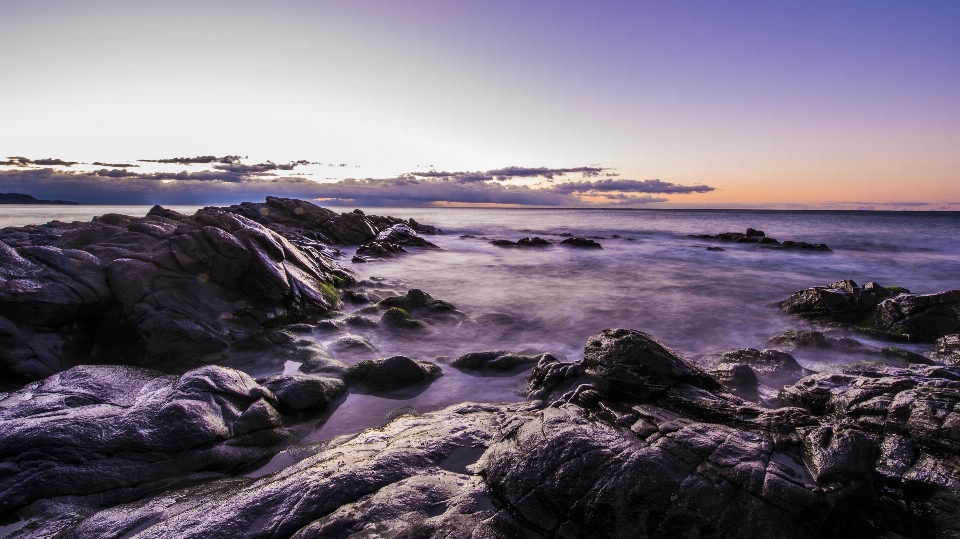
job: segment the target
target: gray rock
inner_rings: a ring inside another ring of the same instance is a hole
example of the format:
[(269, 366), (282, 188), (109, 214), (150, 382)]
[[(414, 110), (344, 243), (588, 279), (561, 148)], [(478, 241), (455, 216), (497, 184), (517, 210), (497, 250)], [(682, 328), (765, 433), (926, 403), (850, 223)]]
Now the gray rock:
[(375, 353), (378, 349), (364, 337), (357, 335), (346, 335), (339, 338), (330, 344), (330, 349), (337, 353), (346, 354), (360, 354)]
[(789, 354), (775, 350), (759, 350), (751, 348), (745, 348), (724, 354), (720, 359), (720, 364), (744, 364), (750, 366), (757, 379), (765, 385), (778, 389), (786, 385), (792, 384), (801, 378), (814, 373), (799, 365), (795, 359)]
[(933, 355), (937, 359), (945, 363), (952, 365), (956, 365), (960, 364), (960, 335), (956, 334), (942, 336), (936, 341)]
[(759, 380), (753, 369), (748, 365), (737, 363), (726, 362), (719, 365), (716, 369), (709, 371), (711, 376), (736, 395), (742, 398), (755, 401), (758, 400), (758, 391)]
[(951, 290), (934, 294), (902, 294), (885, 300), (877, 306), (871, 321), (874, 326), (883, 330), (907, 335), (914, 340), (932, 342), (943, 336), (960, 332), (960, 290)]
[(0, 506), (6, 512), (38, 499), (62, 496), (89, 497), (101, 502), (124, 502), (156, 488), (185, 481), (226, 475), (271, 453), (271, 447), (285, 439), (277, 396), (242, 372), (223, 367), (205, 366), (177, 377), (135, 367), (109, 366), (78, 366), (29, 385), (0, 399), (0, 458), (5, 472), (0, 480)]
[(428, 385), (442, 375), (442, 369), (434, 363), (423, 361), (417, 361), (405, 356), (394, 356), (383, 359), (362, 361), (350, 366), (346, 373), (346, 380), (350, 385), (374, 392), (386, 392), (411, 388)]
[(534, 356), (521, 355), (508, 351), (497, 350), (493, 351), (473, 352), (459, 356), (451, 362), (451, 366), (469, 374), (477, 374), (489, 376), (512, 376), (537, 364), (546, 354)]
[(328, 378), (306, 375), (275, 375), (257, 381), (264, 387), (272, 392), (279, 401), (279, 408), (281, 412), (289, 414), (307, 411), (314, 411), (321, 410), (329, 404), (338, 400), (346, 395), (346, 386), (342, 380), (335, 378)]
[(879, 303), (893, 295), (877, 283), (867, 283), (862, 289), (852, 280), (844, 280), (829, 285), (813, 287), (796, 292), (786, 300), (780, 303), (780, 307), (783, 312), (818, 320), (834, 320), (850, 323), (860, 323), (871, 316)]

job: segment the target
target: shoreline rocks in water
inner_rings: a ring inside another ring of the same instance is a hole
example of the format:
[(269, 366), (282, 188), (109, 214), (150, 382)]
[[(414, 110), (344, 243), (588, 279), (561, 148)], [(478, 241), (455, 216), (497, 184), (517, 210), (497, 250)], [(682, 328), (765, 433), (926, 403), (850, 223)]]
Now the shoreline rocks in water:
[(840, 322), (854, 329), (880, 336), (925, 342), (933, 342), (939, 337), (960, 332), (960, 290), (951, 290), (933, 294), (914, 294), (900, 287), (886, 288), (870, 281), (861, 288), (853, 280), (844, 280), (825, 286), (816, 286), (796, 292), (778, 305), (782, 311), (819, 322)]
[(747, 244), (754, 244), (762, 247), (779, 249), (827, 252), (832, 250), (825, 244), (811, 244), (806, 242), (789, 240), (781, 242), (773, 238), (767, 237), (763, 231), (757, 230), (749, 227), (745, 233), (733, 232), (726, 232), (714, 235), (705, 234), (691, 235), (689, 237), (700, 239), (706, 239)]
[(51, 224), (0, 229), (0, 370), (8, 379), (37, 380), (76, 364), (121, 362), (147, 366), (173, 362), (195, 362), (203, 357), (221, 352), (271, 326), (316, 319), (339, 307), (339, 287), (349, 286), (354, 279), (334, 262), (335, 246), (375, 241), (385, 245), (433, 246), (400, 219), (366, 216), (361, 212), (338, 214), (305, 201), (268, 197), (265, 203), (245, 203), (225, 208), (206, 207), (189, 217), (156, 205), (144, 218), (107, 214), (85, 222)]
[[(48, 525), (65, 537), (123, 536), (200, 538), (344, 537), (380, 529), (416, 537), (635, 537), (639, 529), (651, 537), (714, 537), (811, 539), (825, 537), (948, 537), (960, 533), (960, 436), (954, 427), (960, 402), (960, 368), (939, 366), (902, 369), (858, 363), (833, 374), (810, 374), (783, 388), (780, 409), (762, 408), (735, 395), (706, 372), (669, 349), (652, 336), (635, 330), (610, 329), (588, 339), (582, 362), (563, 362), (544, 354), (529, 377), (528, 394), (538, 399), (520, 404), (461, 404), (421, 415), (400, 414), (383, 427), (285, 451), (298, 455), (292, 465), (257, 479), (215, 477), (120, 505), (111, 496), (57, 497), (38, 501), (22, 513), (24, 536)], [(191, 374), (181, 391), (202, 391), (189, 399), (250, 399), (272, 405), (271, 394), (248, 382), (230, 390), (212, 372), (206, 377)], [(74, 414), (79, 429), (111, 428), (111, 421)], [(12, 405), (0, 404), (39, 417), (44, 409), (21, 399)], [(70, 468), (40, 466), (51, 480)], [(732, 376), (747, 373), (745, 363), (727, 363)], [(737, 359), (757, 360), (764, 353), (740, 350)], [(6, 432), (7, 447), (17, 447), (18, 431)], [(166, 377), (157, 391), (167, 391), (175, 377)], [(784, 356), (770, 360), (782, 367)], [(84, 400), (80, 407), (102, 405)], [(20, 495), (18, 505), (34, 498)], [(40, 488), (30, 481), (23, 488)]]
[(569, 237), (560, 242), (562, 243), (560, 244), (574, 247), (591, 248), (602, 248), (602, 245), (594, 240), (583, 237)]

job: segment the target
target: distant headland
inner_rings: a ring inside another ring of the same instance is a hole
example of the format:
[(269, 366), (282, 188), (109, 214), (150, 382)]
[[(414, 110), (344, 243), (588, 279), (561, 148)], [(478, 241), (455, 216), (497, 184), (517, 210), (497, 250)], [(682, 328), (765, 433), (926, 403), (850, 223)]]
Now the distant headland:
[(59, 200), (40, 200), (30, 195), (15, 193), (0, 193), (0, 204), (34, 204), (57, 205), (80, 205), (76, 202)]

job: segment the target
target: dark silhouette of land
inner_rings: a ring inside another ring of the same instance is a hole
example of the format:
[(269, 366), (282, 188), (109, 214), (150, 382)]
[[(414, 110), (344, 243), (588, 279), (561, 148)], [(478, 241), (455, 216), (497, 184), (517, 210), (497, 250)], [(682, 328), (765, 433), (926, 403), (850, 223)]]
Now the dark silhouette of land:
[(40, 200), (30, 195), (15, 193), (0, 193), (0, 204), (35, 204), (58, 205), (80, 205), (76, 202), (59, 200)]

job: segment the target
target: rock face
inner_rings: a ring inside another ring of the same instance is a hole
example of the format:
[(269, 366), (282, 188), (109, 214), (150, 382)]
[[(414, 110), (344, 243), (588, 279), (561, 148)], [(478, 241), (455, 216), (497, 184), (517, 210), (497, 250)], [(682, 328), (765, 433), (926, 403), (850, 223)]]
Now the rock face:
[(387, 257), (396, 256), (407, 252), (403, 247), (408, 246), (437, 249), (436, 245), (420, 237), (410, 226), (400, 223), (391, 226), (379, 232), (373, 240), (366, 242), (359, 246), (356, 252), (357, 256), (376, 256)]
[[(301, 389), (288, 382), (274, 379), (261, 386), (244, 373), (223, 367), (206, 366), (176, 377), (137, 367), (115, 366), (79, 366), (31, 384), (0, 399), (0, 458), (4, 472), (0, 481), (0, 507), (5, 512), (41, 498), (64, 496), (91, 497), (101, 503), (126, 501), (151, 490), (178, 482), (224, 476), (271, 453), (271, 447), (287, 438), (279, 408), (302, 409)], [(291, 400), (282, 402), (268, 387), (275, 387)]]
[(88, 223), (52, 223), (0, 230), (0, 344), (0, 370), (6, 378), (38, 379), (78, 363), (131, 362), (140, 365), (155, 365), (159, 362), (192, 361), (223, 350), (262, 331), (264, 327), (296, 321), (324, 314), (340, 305), (337, 287), (353, 279), (333, 262), (331, 244), (358, 243), (384, 237), (391, 242), (417, 243), (418, 235), (404, 223), (380, 231), (363, 213), (337, 214), (304, 201), (270, 197), (262, 204), (246, 203), (224, 209), (208, 207), (189, 217), (156, 205), (143, 219), (108, 213)]
[(528, 389), (546, 396), (574, 387), (558, 398), (513, 405), (465, 404), (418, 416), (402, 415), (383, 427), (286, 452), (299, 455), (289, 467), (257, 479), (222, 479), (107, 508), (92, 506), (74, 498), (30, 508), (21, 537), (54, 523), (59, 537), (113, 537), (296, 538), (373, 536), (475, 538), (556, 537), (628, 537), (835, 538), (954, 537), (960, 534), (960, 417), (960, 368), (939, 366), (903, 369), (859, 364), (833, 374), (813, 374), (782, 390), (783, 408), (766, 410), (740, 399), (694, 365), (643, 332), (617, 328), (589, 338), (582, 363), (567, 363), (545, 355), (531, 375)]

